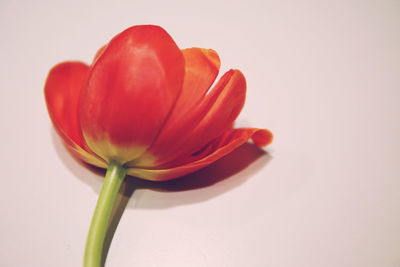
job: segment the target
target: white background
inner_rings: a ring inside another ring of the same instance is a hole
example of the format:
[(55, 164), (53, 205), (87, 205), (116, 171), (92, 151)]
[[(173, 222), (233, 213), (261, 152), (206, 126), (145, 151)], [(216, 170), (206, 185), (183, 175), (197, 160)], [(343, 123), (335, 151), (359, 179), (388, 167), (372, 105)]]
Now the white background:
[(222, 71), (237, 67), (245, 73), (248, 83), (248, 95), (246, 105), (238, 120), (240, 126), (267, 127), (275, 134), (275, 141), (261, 153), (250, 146), (241, 147), (236, 153), (201, 172), (171, 183), (161, 184), (141, 183), (130, 178), (128, 188), (138, 187), (129, 200), (114, 237), (108, 256), (107, 266), (157, 267), (162, 266), (259, 267), (400, 267), (400, 120), (400, 1), (394, 1), (133, 1), (21, 1), (1, 0), (0, 5), (0, 135), (1, 139), (0, 230), (0, 267), (81, 266), (87, 230), (102, 182), (102, 176), (84, 167), (68, 154), (52, 128), (45, 106), (43, 87), (48, 70), (58, 62), (74, 59), (89, 62), (98, 48), (123, 29), (135, 24), (157, 24), (163, 26), (182, 48), (194, 46), (213, 48), (219, 52), (222, 62)]

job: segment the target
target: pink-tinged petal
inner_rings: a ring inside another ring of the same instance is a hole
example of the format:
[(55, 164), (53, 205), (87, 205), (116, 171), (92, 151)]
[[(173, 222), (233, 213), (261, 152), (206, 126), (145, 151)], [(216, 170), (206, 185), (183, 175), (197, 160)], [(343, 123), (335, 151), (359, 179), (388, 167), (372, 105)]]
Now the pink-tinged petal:
[(230, 129), (233, 122), (240, 112), (243, 106), (245, 98), (246, 83), (243, 74), (237, 70), (231, 70), (225, 74), (209, 93), (202, 98), (200, 103), (189, 112), (185, 113), (181, 120), (177, 122), (176, 121), (168, 122), (151, 148), (140, 158), (134, 162), (127, 164), (131, 167), (138, 166), (146, 168), (160, 166), (173, 162), (178, 158), (187, 156), (198, 150), (228, 129)]
[(200, 151), (186, 158), (181, 159), (176, 162), (177, 166), (163, 169), (128, 168), (128, 174), (130, 175), (149, 180), (162, 181), (173, 179), (191, 173), (209, 165), (219, 159), (228, 154), (238, 147), (246, 142), (250, 138), (252, 138), (256, 145), (268, 145), (272, 140), (272, 133), (265, 129), (249, 128), (241, 129), (228, 130), (221, 136), (217, 138), (207, 145)]
[(81, 88), (86, 82), (89, 67), (83, 63), (77, 62), (65, 62), (57, 65), (50, 70), (45, 86), (45, 95), (48, 111), (55, 127), (60, 136), (69, 148), (81, 159), (87, 162), (100, 167), (105, 166), (103, 161), (85, 150), (85, 144), (78, 121), (78, 116), (77, 111)]
[(110, 42), (95, 62), (90, 72), (88, 82), (82, 94), (80, 108), (80, 120), (84, 136), (90, 148), (97, 154), (103, 157), (107, 161), (112, 159), (123, 163), (138, 157), (150, 146), (164, 124), (176, 102), (181, 92), (184, 74), (184, 61), (182, 53), (175, 43), (165, 30), (157, 26), (148, 25), (131, 27), (115, 37)]
[(93, 63), (95, 63), (97, 59), (101, 56), (107, 47), (107, 45), (103, 45), (96, 53), (93, 60)]

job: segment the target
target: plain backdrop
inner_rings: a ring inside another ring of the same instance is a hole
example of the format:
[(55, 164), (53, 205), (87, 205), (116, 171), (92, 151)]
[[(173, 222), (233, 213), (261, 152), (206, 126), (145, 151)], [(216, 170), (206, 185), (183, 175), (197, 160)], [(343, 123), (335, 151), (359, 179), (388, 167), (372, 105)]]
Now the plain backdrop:
[(80, 60), (90, 62), (96, 51), (116, 34), (130, 26), (140, 24), (157, 24), (165, 28), (181, 48), (196, 46), (216, 49), (222, 60), (222, 73), (231, 68), (241, 69), (247, 78), (248, 88), (246, 105), (237, 121), (239, 126), (269, 128), (275, 135), (275, 141), (262, 152), (249, 145), (244, 146), (227, 158), (202, 171), (171, 183), (161, 184), (144, 183), (131, 178), (126, 186), (133, 194), (122, 202), (125, 206), (109, 252), (106, 266), (128, 267), (190, 266), (223, 267), (400, 267), (400, 121), (400, 1), (254, 1), (211, 1), (127, 1), (22, 1), (0, 0), (0, 143), (1, 180), (0, 192), (0, 267), (81, 266), (86, 235), (102, 181), (102, 174), (87, 168), (71, 157), (52, 128), (45, 106), (43, 88), (48, 70), (57, 63), (67, 60)]

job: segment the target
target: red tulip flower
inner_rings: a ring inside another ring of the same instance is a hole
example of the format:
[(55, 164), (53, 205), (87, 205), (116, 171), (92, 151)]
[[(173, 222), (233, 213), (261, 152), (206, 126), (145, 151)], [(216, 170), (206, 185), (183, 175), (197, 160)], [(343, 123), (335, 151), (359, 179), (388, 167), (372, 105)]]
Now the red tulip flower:
[(159, 181), (176, 178), (195, 171), (212, 163), (231, 152), (251, 138), (258, 147), (271, 143), (272, 135), (268, 130), (253, 128), (232, 129), (233, 123), (243, 106), (245, 99), (246, 83), (245, 78), (239, 70), (229, 70), (214, 84), (220, 68), (220, 61), (216, 52), (210, 49), (194, 48), (180, 50), (168, 33), (159, 26), (132, 26), (116, 36), (105, 46), (98, 51), (91, 65), (78, 62), (66, 62), (56, 65), (49, 73), (45, 87), (46, 102), (50, 116), (57, 131), (71, 151), (82, 160), (88, 163), (108, 170), (89, 234), (85, 259), (85, 266), (100, 266), (99, 254), (103, 245), (104, 236), (100, 233), (106, 229), (111, 208), (119, 187), (126, 174), (145, 179)]

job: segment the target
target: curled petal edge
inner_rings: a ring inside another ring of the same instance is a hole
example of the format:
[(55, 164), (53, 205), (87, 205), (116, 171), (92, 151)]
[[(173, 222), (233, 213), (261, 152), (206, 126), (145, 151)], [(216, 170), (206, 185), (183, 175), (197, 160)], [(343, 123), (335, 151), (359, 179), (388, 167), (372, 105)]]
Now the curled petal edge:
[(240, 129), (235, 129), (230, 131), (228, 140), (223, 141), (224, 145), (218, 147), (212, 152), (201, 158), (183, 165), (165, 169), (156, 169), (134, 168), (128, 168), (127, 173), (132, 176), (148, 180), (157, 181), (164, 181), (174, 179), (196, 171), (207, 166), (233, 151), (241, 145), (248, 141), (249, 137), (253, 140), (254, 144), (260, 147), (268, 145), (272, 142), (273, 136), (270, 130), (254, 128), (244, 128)]

